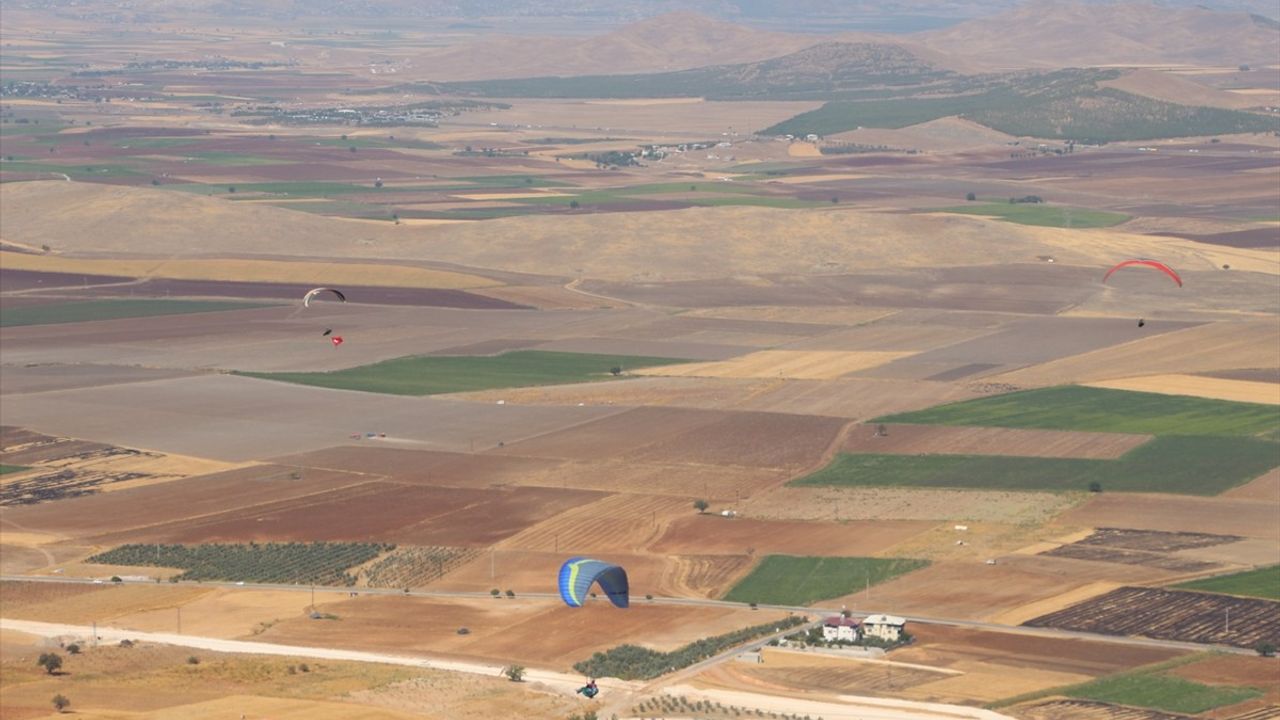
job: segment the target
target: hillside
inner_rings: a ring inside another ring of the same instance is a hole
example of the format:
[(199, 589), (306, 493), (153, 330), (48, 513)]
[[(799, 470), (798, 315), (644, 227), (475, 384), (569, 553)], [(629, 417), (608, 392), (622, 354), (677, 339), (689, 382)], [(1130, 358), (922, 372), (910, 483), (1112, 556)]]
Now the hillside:
[(721, 64), (675, 72), (625, 75), (587, 75), (575, 77), (538, 77), (443, 84), (441, 89), (447, 92), (491, 97), (596, 98), (642, 97), (705, 97), (711, 99), (798, 99), (827, 98), (846, 93), (870, 90), (876, 95), (911, 91), (939, 83), (960, 80), (960, 76), (939, 67), (903, 46), (885, 43), (831, 41), (822, 43), (779, 57), (751, 63)]
[(1230, 92), (1207, 86), (1186, 77), (1144, 68), (1128, 72), (1116, 79), (1099, 83), (1100, 87), (1109, 87), (1149, 98), (1181, 104), (1236, 109), (1256, 107), (1262, 102), (1260, 97)]
[[(48, 244), (58, 252), (126, 253), (156, 257), (243, 256), (424, 260), (565, 277), (579, 276), (622, 281), (686, 280), (780, 273), (799, 275), (830, 273), (833, 266), (869, 271), (897, 268), (979, 265), (1033, 261), (1039, 255), (1054, 255), (1062, 265), (1105, 265), (1117, 254), (1158, 255), (1187, 269), (1213, 267), (1224, 261), (1214, 254), (1222, 249), (1185, 241), (1114, 232), (1036, 228), (966, 216), (885, 214), (851, 209), (787, 210), (745, 207), (689, 209), (664, 213), (659, 223), (652, 213), (581, 214), (549, 218), (525, 217), (436, 226), (404, 226), (328, 218), (266, 206), (256, 206), (171, 191), (49, 181), (0, 184), (0, 203), (5, 209), (4, 240), (30, 245)], [(1267, 258), (1264, 252), (1232, 251), (1231, 264), (1245, 269), (1248, 257)]]
[(1119, 64), (1146, 65), (1169, 63), (1234, 67), (1242, 63), (1273, 64), (1280, 55), (1280, 29), (1266, 18), (1243, 12), (1217, 12), (1197, 7), (1174, 9), (1143, 1), (1100, 4), (1035, 0), (994, 16), (970, 20), (942, 30), (925, 33), (918, 36), (940, 51), (961, 55), (994, 68), (1096, 66)]

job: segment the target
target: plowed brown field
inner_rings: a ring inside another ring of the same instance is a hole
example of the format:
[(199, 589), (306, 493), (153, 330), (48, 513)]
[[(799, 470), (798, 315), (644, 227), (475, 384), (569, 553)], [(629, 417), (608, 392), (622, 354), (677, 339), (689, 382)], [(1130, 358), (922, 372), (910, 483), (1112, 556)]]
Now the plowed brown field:
[(1129, 493), (1105, 493), (1062, 515), (1057, 521), (1064, 525), (1082, 527), (1123, 527), (1165, 531), (1236, 535), (1280, 541), (1280, 523), (1276, 522), (1275, 504), (1260, 501), (1229, 498), (1197, 498)]

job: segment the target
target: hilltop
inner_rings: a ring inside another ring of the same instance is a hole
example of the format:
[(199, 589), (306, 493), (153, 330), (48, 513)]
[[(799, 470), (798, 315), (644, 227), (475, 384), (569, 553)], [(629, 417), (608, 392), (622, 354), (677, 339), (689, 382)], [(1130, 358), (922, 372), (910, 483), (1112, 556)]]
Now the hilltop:
[(1175, 9), (1144, 2), (1097, 4), (1035, 0), (994, 16), (970, 20), (945, 29), (916, 36), (940, 51), (958, 54), (995, 68), (1093, 66), (1117, 64), (1149, 65), (1166, 63), (1234, 66), (1244, 63), (1273, 63), (1280, 54), (1280, 26), (1267, 18), (1242, 12), (1219, 12), (1198, 7)]

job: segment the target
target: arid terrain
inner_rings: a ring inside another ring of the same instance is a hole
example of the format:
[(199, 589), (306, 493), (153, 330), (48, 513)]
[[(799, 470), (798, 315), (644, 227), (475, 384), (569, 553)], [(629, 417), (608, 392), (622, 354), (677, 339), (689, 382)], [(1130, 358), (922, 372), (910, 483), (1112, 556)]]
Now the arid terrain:
[[(914, 9), (893, 16), (911, 31), (866, 30), (839, 8), (804, 20), (746, 9), (736, 23), (686, 11), (635, 20), (615, 2), (588, 19), (521, 1), (510, 17), (446, 16), (392, 2), (381, 17), (298, 2), (232, 12), (215, 3), (21, 4), (3, 2), (0, 108), (0, 619), (20, 624), (0, 631), (0, 716), (46, 718), (58, 693), (84, 718), (585, 718), (867, 717), (996, 720), (1265, 720), (1280, 716), (1280, 665), (1263, 650), (1280, 639), (1280, 528), (1280, 23), (1233, 7), (957, 2), (945, 18)], [(908, 642), (887, 649), (813, 648), (783, 628), (841, 613), (905, 616)], [(564, 605), (556, 571), (574, 555), (625, 567), (631, 607)], [(625, 644), (663, 655), (653, 675), (603, 674), (598, 699), (573, 694), (582, 663)], [(1181, 705), (1123, 689), (1145, 684), (1194, 696)], [(686, 646), (755, 628), (685, 663)], [(1159, 260), (1176, 275), (1142, 265), (1106, 272), (1124, 259)], [(62, 655), (60, 675), (35, 665), (47, 651)], [(522, 684), (498, 676), (512, 665), (528, 670)]]

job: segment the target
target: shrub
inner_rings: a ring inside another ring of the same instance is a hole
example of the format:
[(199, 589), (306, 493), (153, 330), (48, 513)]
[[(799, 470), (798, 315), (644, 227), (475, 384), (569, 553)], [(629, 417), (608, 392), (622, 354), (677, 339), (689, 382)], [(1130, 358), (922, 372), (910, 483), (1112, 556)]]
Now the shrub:
[(70, 706), (71, 704), (70, 700), (61, 694), (56, 694), (52, 699), (52, 704), (56, 711), (60, 713), (64, 712), (66, 708)]
[(504, 676), (513, 682), (522, 682), (526, 671), (525, 667), (517, 664), (513, 664), (504, 668), (502, 672)]

